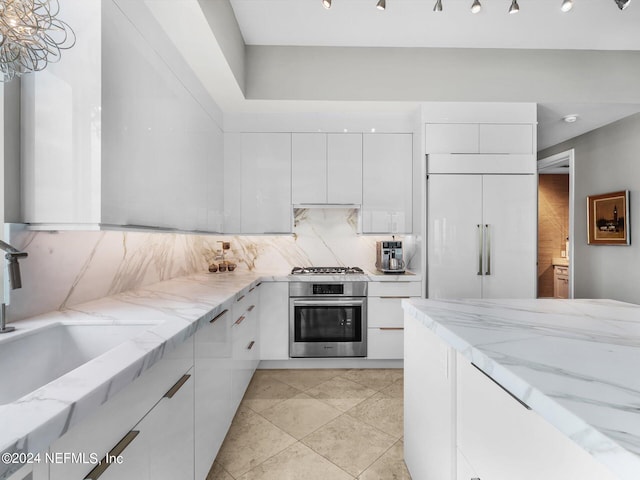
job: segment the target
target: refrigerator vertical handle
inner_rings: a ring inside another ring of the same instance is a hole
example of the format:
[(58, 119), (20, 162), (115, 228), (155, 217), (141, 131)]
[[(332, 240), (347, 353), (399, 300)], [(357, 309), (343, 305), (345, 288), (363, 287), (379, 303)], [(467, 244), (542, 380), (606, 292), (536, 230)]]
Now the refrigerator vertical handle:
[(490, 226), (489, 224), (485, 224), (486, 236), (485, 234), (486, 242), (486, 246), (487, 266), (486, 270), (485, 275), (491, 275), (491, 237)]
[(482, 226), (479, 224), (477, 224), (478, 247), (478, 268), (477, 275), (480, 276), (482, 275), (483, 261), (483, 235)]

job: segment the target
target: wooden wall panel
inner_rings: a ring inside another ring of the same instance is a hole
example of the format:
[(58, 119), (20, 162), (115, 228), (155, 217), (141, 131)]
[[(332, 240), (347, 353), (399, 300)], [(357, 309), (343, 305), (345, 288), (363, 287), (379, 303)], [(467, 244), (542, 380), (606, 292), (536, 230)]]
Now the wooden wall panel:
[(538, 297), (553, 297), (553, 273), (552, 258), (561, 256), (561, 252), (565, 250), (565, 243), (569, 229), (569, 175), (557, 174), (544, 174), (539, 176), (538, 215)]

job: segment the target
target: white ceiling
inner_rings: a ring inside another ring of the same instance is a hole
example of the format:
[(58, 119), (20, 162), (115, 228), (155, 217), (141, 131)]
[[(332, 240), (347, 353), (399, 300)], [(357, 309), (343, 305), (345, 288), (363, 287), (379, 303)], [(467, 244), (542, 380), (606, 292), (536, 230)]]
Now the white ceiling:
[(331, 10), (323, 8), (320, 0), (230, 0), (246, 43), (253, 45), (435, 47), (482, 48), (579, 49), (602, 50), (640, 50), (640, 6), (632, 0), (628, 8), (621, 12), (612, 0), (574, 0), (574, 9), (564, 14), (560, 9), (561, 0), (519, 0), (520, 12), (512, 16), (507, 13), (511, 0), (481, 0), (484, 9), (476, 15), (470, 12), (471, 0), (443, 0), (443, 12), (432, 12), (435, 0), (388, 0), (385, 12), (375, 9), (376, 0), (334, 0)]
[[(375, 0), (334, 0), (330, 11), (323, 8), (320, 0), (230, 0), (246, 44), (401, 46), (446, 46), (477, 47), (481, 46), (545, 48), (551, 47), (640, 49), (640, 5), (632, 4), (622, 13), (612, 0), (574, 0), (577, 4), (571, 12), (563, 15), (559, 9), (560, 0), (519, 0), (521, 11), (516, 15), (507, 15), (508, 0), (482, 0), (485, 10), (476, 16), (468, 11), (471, 0), (443, 0), (444, 10), (440, 16), (431, 11), (433, 0), (387, 0), (387, 11), (381, 12), (375, 8)], [(142, 0), (172, 40), (187, 63), (223, 110), (237, 114), (296, 113), (334, 114), (409, 115), (416, 110), (418, 103), (410, 102), (286, 101), (245, 99), (227, 64), (196, 0), (181, 0), (179, 12), (175, 10), (176, 0)], [(640, 105), (555, 103), (538, 105), (538, 149), (543, 149), (640, 111)], [(579, 120), (571, 125), (561, 121), (562, 117), (568, 114), (579, 114)], [(201, 55), (204, 47), (208, 55)]]

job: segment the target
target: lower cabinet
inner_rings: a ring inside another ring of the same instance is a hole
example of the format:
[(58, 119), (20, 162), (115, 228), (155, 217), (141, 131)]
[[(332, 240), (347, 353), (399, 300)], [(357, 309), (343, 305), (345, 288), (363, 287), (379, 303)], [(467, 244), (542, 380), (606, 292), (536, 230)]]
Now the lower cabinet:
[(541, 480), (616, 480), (616, 476), (584, 450), (535, 412), (518, 401), (420, 322), (412, 316), (405, 315), (405, 352), (404, 439), (405, 461), (413, 480)]
[(289, 282), (267, 282), (260, 285), (260, 306), (259, 319), (260, 341), (260, 356), (261, 360), (289, 360)]
[[(186, 480), (194, 478), (194, 386), (193, 369), (191, 369), (172, 387), (154, 407), (109, 453), (110, 460), (103, 466), (99, 466), (86, 476), (85, 480), (170, 480)], [(119, 455), (122, 462), (117, 461)]]
[[(88, 478), (95, 465), (90, 461), (92, 457), (101, 459), (118, 444), (151, 411), (165, 400), (164, 396), (193, 366), (193, 336), (167, 354), (164, 358), (133, 381), (94, 413), (72, 428), (49, 447), (50, 455), (61, 456), (71, 454), (81, 456), (87, 461), (61, 461), (48, 464), (48, 471), (34, 476), (34, 480), (81, 480)], [(168, 404), (165, 408), (172, 420), (166, 420), (167, 428), (174, 428), (174, 418), (177, 423), (186, 422), (185, 427), (191, 426), (191, 433), (187, 432), (187, 441), (192, 440), (193, 400), (185, 400), (181, 407), (176, 409), (175, 418)], [(117, 467), (125, 467), (139, 463), (130, 449), (138, 439), (133, 439), (129, 447), (122, 454), (124, 461), (121, 465), (111, 464), (107, 470)], [(185, 384), (178, 398), (182, 398), (190, 390), (189, 397), (193, 398), (193, 380), (190, 385)], [(130, 370), (130, 376), (134, 379), (141, 365), (135, 365)], [(111, 478), (127, 478), (122, 475)], [(130, 478), (152, 478), (142, 476)], [(184, 479), (193, 478), (187, 474)], [(173, 407), (177, 402), (169, 402)], [(173, 446), (175, 442), (168, 442)], [(183, 433), (177, 438), (182, 438)]]
[(260, 348), (258, 341), (259, 329), (258, 331), (259, 294), (255, 287), (251, 292), (236, 297), (236, 303), (232, 306), (233, 320), (231, 328), (232, 360), (232, 380), (231, 403), (234, 414), (242, 399), (260, 360), (259, 354)]
[(554, 298), (561, 298), (565, 299), (569, 298), (569, 290), (568, 286), (569, 282), (568, 273), (568, 267), (564, 266), (554, 265), (553, 269), (554, 275)]
[(367, 358), (372, 359), (404, 359), (404, 319), (401, 301), (412, 297), (420, 297), (421, 289), (421, 282), (402, 282), (369, 282), (368, 287), (367, 309), (368, 325), (368, 351)]
[(481, 480), (506, 479), (531, 480), (565, 480), (569, 479), (592, 480), (615, 480), (615, 476), (588, 453), (559, 431), (534, 411), (528, 409), (475, 367), (465, 358), (458, 354), (457, 363), (457, 451), (467, 464), (458, 466), (457, 480), (469, 480), (476, 477)]
[(232, 313), (230, 308), (225, 308), (196, 332), (194, 349), (195, 353), (195, 385), (194, 415), (195, 419), (195, 479), (200, 480), (205, 479), (228, 430), (235, 412), (232, 406), (231, 394), (232, 384), (232, 358), (231, 327)]
[(454, 431), (455, 419), (454, 404), (455, 400), (452, 384), (451, 358), (454, 352), (413, 316), (405, 315), (404, 403), (404, 448), (405, 462), (413, 480), (453, 480), (455, 471), (455, 465), (451, 453), (455, 443)]

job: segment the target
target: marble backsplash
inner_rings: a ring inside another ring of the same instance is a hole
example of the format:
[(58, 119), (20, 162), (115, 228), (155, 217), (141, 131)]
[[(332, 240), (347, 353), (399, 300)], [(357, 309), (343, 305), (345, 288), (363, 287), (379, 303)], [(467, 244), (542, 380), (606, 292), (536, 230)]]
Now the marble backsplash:
[[(67, 308), (80, 303), (144, 286), (156, 282), (207, 270), (209, 263), (219, 263), (220, 241), (231, 241), (231, 249), (225, 253), (225, 259), (238, 264), (237, 271), (252, 271), (262, 274), (286, 275), (295, 266), (358, 266), (370, 271), (375, 271), (375, 244), (377, 240), (390, 239), (389, 236), (358, 235), (358, 211), (349, 209), (297, 209), (295, 214), (293, 235), (264, 236), (215, 235), (119, 231), (29, 231), (18, 225), (12, 225), (10, 239), (13, 245), (29, 253), (29, 257), (20, 261), (24, 288), (9, 292), (8, 321), (30, 317), (45, 312)], [(416, 236), (397, 236), (403, 240), (408, 269), (419, 271), (418, 241)], [(215, 275), (234, 275), (228, 272)]]

